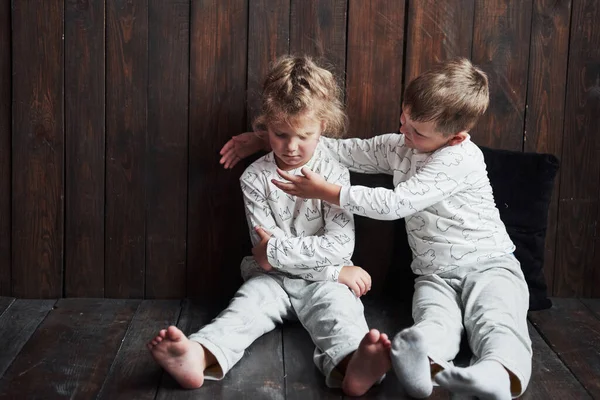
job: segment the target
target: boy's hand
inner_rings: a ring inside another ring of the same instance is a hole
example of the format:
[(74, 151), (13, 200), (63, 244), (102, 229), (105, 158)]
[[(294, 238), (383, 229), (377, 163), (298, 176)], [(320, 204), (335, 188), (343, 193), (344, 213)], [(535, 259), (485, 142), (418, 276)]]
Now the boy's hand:
[(261, 150), (271, 151), (268, 139), (267, 132), (246, 132), (233, 137), (224, 145), (220, 151), (221, 158), (219, 162), (224, 165), (225, 169), (233, 168), (239, 161)]
[(360, 267), (356, 266), (344, 266), (340, 272), (338, 278), (338, 282), (346, 285), (354, 292), (356, 296), (360, 297), (368, 292), (371, 288), (371, 277), (365, 270)]
[(259, 243), (255, 245), (252, 249), (252, 253), (258, 265), (264, 270), (268, 272), (273, 269), (268, 260), (267, 253), (267, 246), (268, 242), (272, 235), (266, 231), (261, 227), (256, 227), (255, 231), (261, 239)]
[(312, 199), (320, 199), (332, 204), (339, 205), (339, 195), (342, 187), (328, 182), (318, 174), (305, 167), (301, 169), (302, 175), (293, 175), (277, 168), (278, 175), (290, 182), (283, 182), (273, 179), (272, 183), (280, 189), (291, 195), (303, 198)]

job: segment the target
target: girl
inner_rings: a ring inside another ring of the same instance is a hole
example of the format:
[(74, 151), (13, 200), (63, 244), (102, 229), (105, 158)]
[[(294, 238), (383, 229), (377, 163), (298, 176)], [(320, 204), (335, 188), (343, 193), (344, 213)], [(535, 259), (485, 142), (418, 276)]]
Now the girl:
[(345, 132), (347, 121), (339, 96), (340, 92), (333, 75), (306, 57), (285, 56), (276, 62), (264, 81), (261, 113), (254, 122), (255, 130), (266, 130), (272, 151), (249, 166), (240, 179), (253, 246), (252, 257), (244, 258), (241, 265), (242, 275), (245, 281), (227, 308), (208, 325), (187, 338), (174, 325), (161, 332), (147, 345), (156, 361), (185, 388), (196, 388), (202, 386), (204, 379), (221, 379), (241, 358), (245, 349), (260, 336), (272, 330), (286, 319), (297, 318), (308, 331), (315, 345), (314, 362), (326, 378), (328, 387), (341, 387), (347, 395), (362, 395), (391, 368), (389, 352), (392, 345), (385, 333), (368, 329), (359, 297), (371, 289), (371, 277), (361, 267), (350, 266), (354, 243), (354, 223), (352, 214), (338, 206), (319, 200), (306, 200), (285, 194), (270, 182), (279, 168), (293, 175), (299, 174), (302, 167), (308, 167), (324, 176), (328, 182), (349, 185), (349, 171), (329, 155), (319, 142), (321, 134), (337, 136)]

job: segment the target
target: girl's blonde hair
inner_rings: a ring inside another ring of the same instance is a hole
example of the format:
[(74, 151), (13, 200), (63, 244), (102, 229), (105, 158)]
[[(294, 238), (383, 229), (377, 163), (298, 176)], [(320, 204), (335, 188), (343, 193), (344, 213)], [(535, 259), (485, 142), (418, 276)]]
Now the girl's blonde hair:
[(273, 64), (263, 83), (261, 113), (253, 120), (253, 127), (255, 131), (266, 130), (267, 126), (278, 123), (294, 124), (296, 117), (308, 112), (313, 112), (316, 119), (325, 123), (323, 135), (331, 137), (341, 137), (347, 131), (348, 119), (341, 98), (341, 91), (333, 74), (326, 69), (319, 66), (309, 56), (295, 56), (287, 55), (277, 59)]

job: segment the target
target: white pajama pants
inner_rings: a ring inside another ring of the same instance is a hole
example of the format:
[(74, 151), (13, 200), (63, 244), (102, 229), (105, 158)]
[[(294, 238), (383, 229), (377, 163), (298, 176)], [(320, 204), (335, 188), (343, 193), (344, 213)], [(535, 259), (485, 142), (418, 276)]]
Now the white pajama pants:
[(415, 325), (423, 334), (430, 359), (440, 366), (447, 368), (458, 352), (464, 326), (473, 355), (472, 364), (485, 360), (493, 360), (499, 362), (519, 380), (521, 391), (512, 395), (518, 397), (526, 390), (531, 374), (532, 347), (528, 331), (527, 319), (529, 292), (519, 263), (512, 254), (482, 261), (475, 266), (461, 267), (443, 273), (421, 276), (416, 279), (412, 313)]
[(316, 365), (326, 378), (326, 384), (330, 387), (340, 387), (342, 378), (335, 368), (343, 359), (357, 349), (361, 340), (368, 331), (362, 303), (345, 285), (334, 282), (313, 282), (297, 278), (291, 278), (279, 273), (255, 274), (244, 283), (237, 292), (227, 308), (222, 312), (209, 324), (196, 333), (189, 335), (189, 339), (198, 342), (214, 355), (220, 368), (210, 368), (205, 371), (205, 379), (219, 380), (240, 360), (246, 348), (259, 337), (273, 329), (287, 319), (298, 319), (308, 332), (316, 346), (313, 358)]

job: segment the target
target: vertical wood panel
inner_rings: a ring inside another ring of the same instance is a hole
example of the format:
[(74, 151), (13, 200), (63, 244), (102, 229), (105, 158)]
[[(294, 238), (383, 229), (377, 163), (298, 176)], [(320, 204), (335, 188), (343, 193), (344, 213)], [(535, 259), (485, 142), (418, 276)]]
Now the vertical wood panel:
[(66, 148), (65, 171), (66, 184), (65, 235), (65, 295), (69, 297), (104, 297), (104, 183), (105, 162), (104, 158), (105, 132), (105, 9), (104, 0), (94, 0), (87, 2), (69, 0), (65, 7), (65, 132)]
[(248, 8), (246, 2), (237, 0), (206, 0), (192, 2), (191, 31), (189, 167), (188, 240), (187, 296), (229, 296), (240, 284), (239, 266), (242, 257), (249, 254), (249, 248), (240, 244), (249, 242), (241, 193), (238, 181), (239, 173), (224, 170), (219, 163), (219, 150), (232, 135), (243, 132), (246, 126), (245, 100), (247, 57)]
[(269, 69), (270, 63), (280, 56), (289, 53), (290, 27), (290, 0), (249, 0), (248, 31), (248, 78), (247, 87), (248, 119), (248, 128), (251, 129), (252, 120), (260, 113), (260, 98), (262, 87), (262, 82)]
[[(557, 251), (555, 272), (553, 284), (553, 293), (560, 297), (589, 297), (591, 292), (585, 289), (591, 289), (586, 282), (590, 280), (590, 284), (598, 284), (593, 282), (593, 270), (599, 266), (594, 261), (594, 233), (597, 223), (599, 202), (587, 199), (578, 199), (574, 197), (562, 198), (570, 195), (561, 188), (558, 219), (559, 225), (556, 245)], [(561, 176), (562, 185), (565, 185), (565, 181), (572, 178), (572, 174), (582, 173), (571, 170), (575, 164), (572, 159), (564, 163), (562, 168), (570, 170)], [(569, 134), (566, 130), (565, 145)], [(563, 156), (567, 155), (563, 151)]]
[[(403, 73), (402, 69), (405, 11), (404, 1), (392, 0), (376, 0), (368, 2), (360, 0), (350, 0), (348, 8), (348, 39), (346, 85), (347, 108), (350, 119), (350, 136), (366, 138), (386, 132), (395, 132), (399, 127), (402, 80)], [(357, 232), (356, 245), (353, 261), (364, 268), (371, 274), (373, 282), (373, 294), (382, 290), (387, 272), (392, 262), (392, 256), (395, 243), (393, 224), (356, 217)], [(375, 183), (379, 186), (390, 185), (392, 181), (391, 176), (385, 176), (378, 179), (370, 179), (371, 184)], [(353, 184), (364, 184), (365, 180), (353, 173), (352, 178)], [(403, 265), (393, 265), (397, 268), (409, 268)], [(376, 237), (376, 241), (371, 240)]]
[(0, 296), (6, 296), (11, 295), (11, 102), (12, 98), (11, 69), (12, 56), (11, 51), (11, 3), (6, 1), (0, 4), (0, 236), (3, 240), (0, 240)]
[(594, 236), (597, 235), (600, 169), (600, 136), (597, 131), (600, 124), (600, 31), (598, 24), (600, 17), (600, 4), (592, 0), (582, 0), (573, 3), (570, 46), (566, 90), (565, 120), (562, 159), (557, 250), (557, 265), (555, 269), (554, 292), (560, 296), (582, 296), (589, 297), (593, 292), (598, 293), (598, 282), (594, 282), (594, 270), (598, 267), (594, 262), (594, 253), (600, 250), (594, 247)]
[(144, 294), (145, 234), (145, 161), (147, 126), (147, 102), (148, 62), (147, 56), (148, 14), (147, 0), (112, 0), (107, 3), (107, 20), (106, 125), (106, 209), (105, 234), (105, 293), (106, 297), (141, 298)]
[(352, 122), (350, 128), (351, 136), (367, 138), (386, 132), (394, 132), (398, 129), (400, 116), (400, 99), (401, 95), (404, 28), (404, 1), (390, 0), (375, 0), (368, 2), (357, 0), (350, 0), (348, 14), (348, 45), (346, 81), (348, 110)]
[(292, 0), (291, 4), (290, 29), (290, 53), (301, 55), (306, 54), (322, 60), (329, 69), (335, 74), (342, 90), (345, 84), (346, 48), (346, 30), (347, 0), (312, 0), (308, 2), (304, 0)]
[(474, 9), (474, 0), (426, 0), (409, 2), (408, 7), (408, 23), (406, 47), (405, 85), (417, 76), (429, 69), (435, 64), (457, 56), (471, 58)]
[(531, 25), (532, 0), (515, 1), (503, 0), (480, 0), (475, 3), (475, 14), (472, 58), (488, 75), (490, 83), (490, 108), (474, 129), (472, 134), (475, 142), (485, 146), (521, 151), (523, 147), (523, 136)]
[[(528, 82), (527, 109), (524, 142), (524, 150), (543, 153), (550, 153), (560, 157), (562, 149), (567, 60), (569, 41), (569, 31), (571, 11), (571, 0), (534, 0), (533, 10), (529, 73)], [(550, 292), (553, 287), (559, 189), (559, 176), (557, 176), (549, 211), (545, 251), (544, 272)]]
[(148, 116), (147, 205), (146, 222), (147, 226), (146, 247), (146, 298), (170, 298), (185, 297), (186, 261), (187, 195), (187, 162), (189, 79), (189, 34), (190, 0), (149, 0), (149, 71)]
[(23, 1), (13, 2), (13, 88), (14, 104), (13, 113), (12, 212), (13, 266), (12, 271), (13, 295), (20, 297), (60, 297), (64, 293), (62, 288), (64, 211), (63, 196), (64, 141), (63, 98), (63, 27), (64, 9), (61, 1)]

